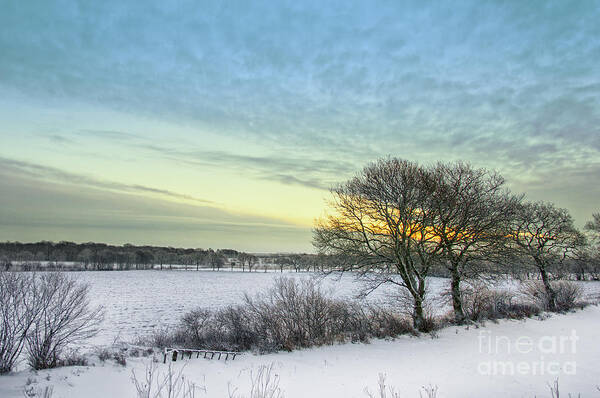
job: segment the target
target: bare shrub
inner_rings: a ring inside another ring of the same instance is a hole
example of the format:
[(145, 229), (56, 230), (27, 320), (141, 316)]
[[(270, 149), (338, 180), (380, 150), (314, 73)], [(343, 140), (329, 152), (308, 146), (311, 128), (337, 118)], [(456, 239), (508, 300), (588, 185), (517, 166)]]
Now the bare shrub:
[(395, 336), (413, 330), (407, 318), (382, 308), (333, 299), (324, 293), (314, 281), (307, 280), (299, 282), (292, 279), (280, 278), (267, 293), (253, 298), (246, 296), (245, 308), (251, 330), (260, 340), (259, 349), (263, 351), (286, 350), (345, 341), (366, 341), (372, 337), (382, 337)]
[[(555, 302), (554, 309), (557, 311), (567, 311), (583, 304), (582, 301), (583, 293), (581, 287), (576, 283), (569, 281), (556, 281), (551, 283), (553, 291), (555, 292)], [(530, 281), (523, 284), (522, 294), (532, 303), (544, 310), (549, 310), (553, 307), (551, 304), (551, 298), (544, 285), (539, 281)]]
[(580, 285), (570, 281), (559, 281), (554, 283), (554, 289), (556, 293), (556, 303), (558, 311), (565, 311), (582, 305), (583, 295), (583, 291)]
[(88, 366), (88, 358), (84, 355), (83, 355), (76, 351), (72, 351), (62, 356), (63, 357), (58, 360), (57, 367), (68, 366)]
[(116, 363), (124, 367), (125, 367), (127, 363), (126, 356), (124, 352), (118, 351), (120, 352), (117, 352), (113, 353), (113, 358)]
[(104, 362), (112, 357), (113, 353), (113, 352), (106, 348), (100, 348), (96, 353), (97, 355), (99, 360), (102, 362)]
[(343, 315), (338, 306), (336, 301), (326, 296), (313, 281), (307, 280), (299, 282), (292, 279), (281, 278), (276, 280), (273, 287), (264, 295), (253, 298), (247, 296), (245, 305), (249, 314), (255, 321), (256, 331), (259, 335), (263, 333), (276, 347), (291, 350), (297, 347), (305, 347), (330, 343), (334, 340), (336, 335), (343, 331), (338, 328), (343, 325), (343, 320), (335, 315)]
[(102, 311), (101, 307), (90, 309), (88, 294), (89, 286), (78, 282), (61, 273), (48, 273), (33, 277), (35, 291), (39, 300), (39, 312), (26, 336), (26, 342), (28, 354), (28, 362), (33, 369), (43, 369), (56, 367), (66, 347), (74, 343), (80, 342), (95, 335), (102, 320)]
[(149, 336), (141, 337), (135, 344), (143, 345), (148, 344), (154, 347), (160, 348), (171, 347), (182, 343), (182, 341), (186, 340), (186, 337), (177, 335), (176, 333), (181, 328), (178, 328), (175, 333), (167, 328), (160, 328), (153, 331)]
[(461, 293), (464, 313), (467, 319), (474, 321), (479, 321), (487, 319), (495, 320), (504, 318), (515, 319), (520, 319), (539, 314), (540, 310), (537, 306), (525, 303), (519, 302), (515, 296), (509, 291), (490, 289), (485, 283), (478, 281), (472, 281), (461, 286)]
[(195, 384), (186, 379), (183, 373), (184, 367), (180, 367), (179, 371), (175, 372), (170, 363), (165, 374), (159, 372), (156, 364), (151, 362), (145, 367), (144, 379), (139, 379), (132, 368), (131, 380), (136, 389), (136, 398), (194, 398), (195, 392), (198, 388)]
[(26, 337), (34, 322), (37, 319), (39, 311), (38, 300), (34, 292), (34, 276), (29, 274), (0, 271), (0, 374), (6, 373), (11, 371), (19, 357), (24, 347)]
[[(428, 294), (429, 292), (424, 293), (421, 310), (422, 320), (422, 324), (418, 331), (428, 333), (437, 330), (440, 326), (433, 315), (432, 307), (433, 303)], [(396, 293), (390, 296), (390, 298), (395, 305), (404, 316), (414, 318), (415, 317), (414, 310), (414, 299), (407, 289), (402, 288)]]

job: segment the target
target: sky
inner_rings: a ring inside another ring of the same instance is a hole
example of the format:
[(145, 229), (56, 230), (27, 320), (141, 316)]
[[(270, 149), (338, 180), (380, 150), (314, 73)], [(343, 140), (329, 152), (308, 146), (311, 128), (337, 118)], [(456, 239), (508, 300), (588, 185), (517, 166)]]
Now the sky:
[(250, 251), (311, 251), (311, 226), (325, 212), (329, 187), (346, 180), (375, 158), (394, 156), (424, 163), (461, 160), (502, 173), (513, 191), (569, 209), (579, 227), (600, 209), (600, 1), (225, 1), (38, 1), (0, 0), (0, 240), (35, 241), (39, 240), (149, 244), (206, 248), (233, 248)]

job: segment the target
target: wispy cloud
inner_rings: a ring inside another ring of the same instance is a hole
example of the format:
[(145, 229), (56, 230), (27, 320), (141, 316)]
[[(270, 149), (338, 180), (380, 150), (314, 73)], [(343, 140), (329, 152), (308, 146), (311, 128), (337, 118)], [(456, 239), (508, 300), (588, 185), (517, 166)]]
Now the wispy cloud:
[(30, 172), (26, 175), (15, 169), (0, 167), (0, 240), (17, 240), (33, 241), (46, 239), (78, 241), (96, 241), (122, 244), (126, 242), (145, 244), (213, 248), (229, 247), (252, 251), (293, 250), (309, 250), (310, 229), (272, 218), (232, 213), (210, 205), (187, 203), (175, 203), (158, 196), (142, 195), (100, 187), (36, 179)]
[(134, 134), (126, 132), (118, 131), (106, 130), (86, 129), (84, 130), (80, 130), (76, 132), (77, 135), (105, 139), (118, 140), (122, 141), (126, 140), (128, 141), (142, 138), (141, 136)]
[(47, 180), (84, 186), (121, 192), (125, 192), (141, 194), (154, 194), (163, 196), (172, 199), (182, 199), (207, 204), (214, 204), (214, 202), (199, 198), (162, 189), (135, 184), (125, 184), (116, 182), (101, 180), (91, 177), (64, 171), (59, 169), (38, 164), (0, 157), (0, 166), (6, 170), (11, 170), (27, 176)]

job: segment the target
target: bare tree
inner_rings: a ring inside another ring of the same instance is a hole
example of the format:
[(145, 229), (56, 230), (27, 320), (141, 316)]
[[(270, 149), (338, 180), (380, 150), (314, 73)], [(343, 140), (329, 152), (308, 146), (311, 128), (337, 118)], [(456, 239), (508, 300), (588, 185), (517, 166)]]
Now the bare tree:
[(60, 273), (48, 273), (34, 277), (33, 295), (37, 298), (37, 314), (26, 336), (26, 341), (29, 357), (29, 364), (35, 369), (51, 368), (57, 366), (60, 356), (68, 345), (84, 340), (95, 335), (102, 320), (102, 311), (101, 307), (90, 309), (88, 294), (89, 286), (78, 282)]
[(440, 242), (443, 248), (444, 264), (450, 273), (451, 281), (451, 292), (455, 321), (459, 323), (465, 321), (460, 286), (463, 277), (477, 277), (481, 271), (477, 265), (484, 264), (501, 250), (509, 233), (511, 219), (521, 198), (514, 196), (504, 187), (505, 181), (499, 174), (483, 169), (476, 169), (466, 163), (459, 162), (449, 164), (439, 163), (431, 169), (430, 185), (427, 190), (430, 194), (428, 198), (428, 206), (432, 208), (436, 218), (431, 231)]
[(557, 309), (556, 304), (557, 295), (550, 282), (550, 277), (549, 273), (552, 267), (560, 268), (581, 244), (583, 237), (575, 227), (572, 218), (567, 209), (557, 208), (552, 203), (538, 202), (533, 203), (527, 202), (519, 205), (511, 228), (514, 247), (527, 263), (538, 271), (542, 280), (547, 295), (548, 309), (553, 311)]
[(225, 258), (223, 254), (210, 250), (207, 257), (208, 259), (208, 263), (211, 265), (213, 272), (216, 268), (217, 271), (221, 269), (224, 265), (225, 263)]
[(92, 261), (93, 255), (92, 251), (88, 248), (85, 248), (78, 254), (77, 259), (79, 261), (84, 265), (84, 269), (86, 269), (87, 271), (88, 266)]
[(426, 328), (424, 305), (426, 290), (426, 279), (433, 263), (440, 255), (443, 247), (430, 232), (436, 218), (430, 208), (423, 205), (427, 202), (427, 185), (431, 177), (429, 172), (415, 163), (393, 158), (378, 161), (367, 166), (354, 178), (331, 190), (333, 198), (330, 204), (333, 213), (319, 221), (314, 229), (314, 246), (322, 253), (343, 255), (352, 259), (343, 269), (357, 271), (375, 278), (372, 289), (389, 282), (408, 290), (413, 300), (413, 324), (419, 331)]
[(238, 254), (238, 259), (242, 266), (242, 271), (245, 271), (246, 264), (248, 266), (249, 270), (249, 272), (252, 272), (252, 269), (257, 262), (258, 262), (258, 258), (254, 255), (248, 253), (242, 252)]

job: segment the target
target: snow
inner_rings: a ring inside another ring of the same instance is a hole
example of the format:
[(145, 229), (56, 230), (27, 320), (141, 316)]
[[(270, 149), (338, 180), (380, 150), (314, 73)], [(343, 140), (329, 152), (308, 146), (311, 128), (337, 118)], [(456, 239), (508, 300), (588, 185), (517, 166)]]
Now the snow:
[[(187, 378), (203, 388), (196, 391), (196, 397), (229, 397), (228, 388), (237, 388), (240, 396), (249, 396), (251, 371), (255, 373), (261, 365), (272, 365), (280, 380), (280, 386), (287, 398), (312, 397), (367, 397), (364, 388), (376, 393), (379, 373), (385, 373), (388, 384), (396, 387), (402, 397), (418, 397), (422, 386), (434, 385), (438, 387), (438, 397), (551, 397), (548, 385), (558, 378), (562, 396), (570, 393), (584, 397), (597, 396), (600, 383), (598, 331), (600, 324), (600, 306), (591, 306), (586, 309), (562, 315), (553, 315), (544, 320), (487, 322), (484, 327), (450, 327), (439, 331), (437, 336), (424, 335), (417, 337), (404, 336), (390, 341), (376, 340), (368, 344), (346, 344), (321, 347), (288, 353), (278, 353), (259, 356), (247, 353), (232, 361), (195, 359), (173, 362), (175, 369), (185, 365), (183, 372)], [(49, 384), (54, 385), (54, 398), (81, 397), (135, 397), (135, 390), (131, 381), (131, 369), (142, 375), (149, 358), (129, 358), (126, 368), (108, 362), (97, 366), (61, 368), (36, 373), (24, 371), (0, 377), (0, 397), (11, 398), (22, 397), (22, 389), (28, 377), (35, 378), (33, 385), (39, 388)], [(488, 363), (513, 364), (516, 373), (487, 374)], [(165, 372), (167, 365), (157, 364), (159, 371)]]

